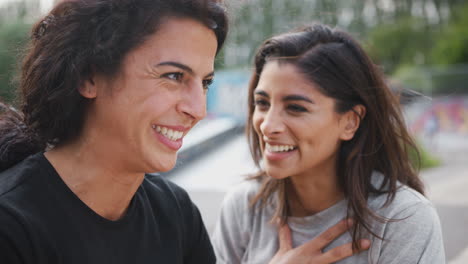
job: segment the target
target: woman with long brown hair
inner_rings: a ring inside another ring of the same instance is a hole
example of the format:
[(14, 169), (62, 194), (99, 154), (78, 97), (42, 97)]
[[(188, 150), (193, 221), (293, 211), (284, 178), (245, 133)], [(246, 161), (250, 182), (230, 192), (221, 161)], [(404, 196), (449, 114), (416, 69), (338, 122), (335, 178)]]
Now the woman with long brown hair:
[(350, 230), (328, 245), (323, 251), (351, 242), (356, 250), (368, 245), (359, 239), (370, 239), (371, 245), (369, 250), (337, 262), (346, 263), (444, 263), (444, 252), (439, 220), (436, 211), (424, 195), (423, 185), (408, 157), (408, 150), (416, 147), (405, 126), (397, 97), (387, 87), (382, 74), (355, 40), (348, 33), (317, 24), (297, 31), (272, 37), (260, 47), (255, 58), (255, 67), (249, 88), (249, 113), (247, 132), (252, 156), (261, 171), (226, 196), (213, 240), (219, 263), (267, 263), (273, 256), (280, 257), (284, 254), (284, 241), (290, 241), (290, 249), (301, 245), (324, 231), (340, 219), (353, 218)]

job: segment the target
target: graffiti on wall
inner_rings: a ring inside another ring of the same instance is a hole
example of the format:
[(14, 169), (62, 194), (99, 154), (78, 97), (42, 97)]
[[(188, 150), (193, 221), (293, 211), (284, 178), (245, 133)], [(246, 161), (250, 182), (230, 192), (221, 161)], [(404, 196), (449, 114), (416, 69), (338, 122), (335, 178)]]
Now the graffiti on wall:
[(468, 97), (447, 97), (443, 98), (438, 98), (434, 99), (431, 105), (425, 109), (425, 110), (410, 126), (412, 131), (417, 134), (431, 134), (439, 132), (454, 133), (468, 135)]

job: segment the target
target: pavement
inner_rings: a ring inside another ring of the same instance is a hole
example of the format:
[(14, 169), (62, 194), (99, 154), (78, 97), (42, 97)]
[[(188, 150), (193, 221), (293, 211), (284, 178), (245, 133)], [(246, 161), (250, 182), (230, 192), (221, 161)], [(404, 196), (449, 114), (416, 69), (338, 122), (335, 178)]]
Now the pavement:
[[(224, 195), (231, 187), (241, 182), (250, 173), (255, 172), (255, 167), (251, 159), (245, 136), (241, 133), (241, 129), (225, 125), (226, 134), (219, 129), (217, 136), (219, 140), (202, 139), (198, 142), (212, 142), (209, 148), (202, 147), (202, 152), (198, 151), (195, 157), (186, 161), (174, 171), (168, 174), (167, 178), (186, 189), (194, 202), (199, 208), (209, 233), (213, 231), (218, 217)], [(433, 202), (439, 214), (443, 231), (447, 262), (449, 264), (468, 264), (468, 136), (464, 135), (446, 134), (440, 133), (427, 142), (423, 142), (431, 153), (442, 160), (442, 164), (438, 167), (422, 171), (421, 176), (426, 185), (428, 198)], [(199, 134), (201, 138), (208, 133), (202, 131), (209, 131), (211, 126), (221, 126), (216, 124), (217, 120), (212, 120), (205, 123), (200, 129)]]
[(448, 264), (468, 264), (468, 135), (453, 134), (447, 133), (440, 133), (434, 137), (431, 142), (426, 142), (425, 145), (430, 151), (442, 161), (442, 165), (438, 167), (422, 171), (421, 175), (427, 184), (427, 195), (434, 204), (439, 214), (441, 222), (445, 248)]

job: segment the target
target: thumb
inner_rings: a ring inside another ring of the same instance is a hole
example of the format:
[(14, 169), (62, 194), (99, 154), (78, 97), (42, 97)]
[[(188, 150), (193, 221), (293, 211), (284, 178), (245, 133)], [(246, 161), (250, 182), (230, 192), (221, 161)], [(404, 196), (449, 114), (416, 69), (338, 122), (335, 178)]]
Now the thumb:
[(291, 231), (288, 225), (286, 223), (279, 228), (279, 250), (282, 251), (288, 251), (292, 249), (292, 244)]

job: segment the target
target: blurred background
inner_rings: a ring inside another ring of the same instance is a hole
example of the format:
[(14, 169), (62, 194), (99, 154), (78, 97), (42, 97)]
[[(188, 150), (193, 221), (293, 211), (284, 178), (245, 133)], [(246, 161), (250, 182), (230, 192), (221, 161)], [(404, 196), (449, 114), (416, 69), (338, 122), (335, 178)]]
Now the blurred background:
[[(224, 194), (229, 188), (243, 180), (246, 175), (255, 171), (243, 132), (247, 106), (247, 86), (252, 65), (252, 57), (262, 41), (271, 36), (316, 21), (339, 27), (349, 32), (362, 43), (375, 62), (381, 66), (392, 89), (402, 94), (401, 100), (408, 126), (417, 140), (422, 154), (421, 174), (427, 186), (427, 193), (439, 212), (443, 229), (448, 264), (468, 264), (468, 157), (468, 1), (464, 0), (246, 0), (227, 0), (231, 21), (231, 28), (226, 45), (216, 62), (216, 77), (208, 95), (208, 117), (198, 124), (186, 138), (176, 168), (164, 176), (187, 189), (195, 203), (199, 206), (209, 231), (213, 230)], [(15, 104), (16, 75), (31, 25), (53, 7), (55, 0), (0, 0), (0, 99)]]

